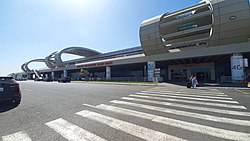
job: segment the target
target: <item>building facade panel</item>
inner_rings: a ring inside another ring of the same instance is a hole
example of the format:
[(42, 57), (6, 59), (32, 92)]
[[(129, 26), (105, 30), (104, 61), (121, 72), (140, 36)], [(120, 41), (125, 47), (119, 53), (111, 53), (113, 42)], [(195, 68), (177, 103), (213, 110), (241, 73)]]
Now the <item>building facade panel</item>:
[(231, 38), (244, 37), (245, 40), (241, 42), (247, 42), (248, 40), (248, 38), (247, 38), (249, 34), (248, 29), (250, 28), (242, 28), (240, 29), (235, 29), (234, 32), (230, 31), (221, 32), (220, 36), (221, 40), (229, 38)]
[(248, 10), (248, 2), (246, 1), (242, 2), (238, 2), (237, 0), (237, 3), (231, 4), (230, 2), (226, 1), (223, 2), (225, 3), (229, 3), (227, 4), (229, 5), (225, 6), (224, 7), (219, 5), (220, 10), (220, 14), (223, 15), (229, 14), (234, 12)]
[[(219, 42), (220, 45), (227, 45), (229, 43), (234, 44), (238, 42), (245, 42), (246, 40), (245, 36), (241, 36), (237, 37), (224, 39), (221, 39)], [(237, 45), (235, 45), (235, 48), (237, 48)], [(237, 52), (236, 50), (235, 52)]]
[(225, 24), (238, 21), (247, 20), (249, 19), (249, 11), (247, 10), (241, 10), (243, 11), (239, 11), (232, 13), (226, 14), (222, 16), (220, 16), (220, 24)]

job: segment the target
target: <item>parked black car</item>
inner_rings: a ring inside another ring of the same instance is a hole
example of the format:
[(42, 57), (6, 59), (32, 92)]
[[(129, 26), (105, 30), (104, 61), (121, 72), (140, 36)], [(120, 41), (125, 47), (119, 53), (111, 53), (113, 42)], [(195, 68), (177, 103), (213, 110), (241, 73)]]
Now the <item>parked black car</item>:
[(14, 79), (13, 77), (1, 77), (0, 75), (0, 102), (5, 101), (10, 101), (18, 105), (19, 103), (20, 105), (21, 99), (21, 93), (19, 85)]
[(63, 77), (59, 79), (58, 82), (61, 83), (59, 82), (66, 83), (68, 82), (69, 84), (71, 82), (71, 78), (69, 77)]

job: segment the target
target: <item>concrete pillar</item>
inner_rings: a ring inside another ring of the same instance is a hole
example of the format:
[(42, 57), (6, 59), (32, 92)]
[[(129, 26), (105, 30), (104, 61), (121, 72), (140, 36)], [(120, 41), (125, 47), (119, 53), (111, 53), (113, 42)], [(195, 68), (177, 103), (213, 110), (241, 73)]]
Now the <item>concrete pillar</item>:
[(67, 70), (63, 70), (63, 77), (67, 77), (68, 75), (68, 71)]
[(31, 74), (27, 74), (27, 78), (28, 80), (32, 80), (33, 79), (33, 75)]
[(111, 67), (108, 67), (107, 65), (106, 70), (106, 78), (107, 80), (111, 80)]
[(51, 74), (51, 78), (54, 79), (55, 78), (55, 74), (52, 70)]
[(244, 70), (243, 57), (241, 53), (235, 53), (231, 56), (230, 60), (231, 58), (231, 74), (233, 82), (237, 82), (245, 80), (244, 79)]
[(153, 82), (155, 79), (154, 75), (156, 66), (155, 67), (155, 62), (153, 61), (149, 61), (147, 64), (148, 79), (149, 82)]
[(147, 64), (144, 65), (143, 76), (146, 77), (147, 77)]

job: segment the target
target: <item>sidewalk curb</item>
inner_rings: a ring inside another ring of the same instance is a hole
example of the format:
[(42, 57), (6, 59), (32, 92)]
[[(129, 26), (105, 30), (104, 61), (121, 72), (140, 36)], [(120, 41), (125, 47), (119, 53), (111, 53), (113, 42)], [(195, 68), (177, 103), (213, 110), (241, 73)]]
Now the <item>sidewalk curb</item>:
[[(197, 88), (204, 88), (208, 89), (210, 88), (225, 89), (250, 89), (250, 88), (247, 88), (249, 87), (243, 85), (227, 84), (211, 83), (203, 83), (205, 84), (198, 85)], [(161, 83), (157, 85), (162, 86), (167, 86), (171, 85), (175, 86), (186, 87), (186, 84), (184, 83)]]
[(89, 83), (94, 84), (100, 84), (115, 85), (129, 85), (144, 86), (158, 86), (158, 84), (143, 84), (129, 83), (123, 82), (125, 83), (121, 82), (93, 82), (89, 81), (77, 82), (72, 81), (72, 83), (87, 83), (91, 84)]
[[(134, 83), (118, 82), (96, 82), (86, 81), (78, 82), (80, 81), (76, 82), (72, 81), (72, 83), (84, 83), (95, 84), (99, 84), (116, 85), (128, 85), (145, 86), (154, 86), (165, 87), (173, 85), (171, 86), (177, 86), (186, 87), (186, 84), (182, 83), (169, 83), (163, 82), (165, 83), (151, 84), (138, 84)], [(205, 84), (198, 85), (197, 88), (211, 88), (228, 89), (250, 89), (246, 86), (241, 85), (227, 84), (211, 83), (208, 84), (204, 83)]]

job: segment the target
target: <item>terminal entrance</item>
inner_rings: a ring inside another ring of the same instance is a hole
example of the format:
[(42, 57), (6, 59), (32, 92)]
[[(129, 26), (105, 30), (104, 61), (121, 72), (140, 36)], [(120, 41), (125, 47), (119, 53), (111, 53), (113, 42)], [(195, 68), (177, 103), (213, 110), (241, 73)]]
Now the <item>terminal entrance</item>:
[(198, 81), (201, 82), (209, 82), (214, 80), (215, 79), (214, 68), (214, 63), (204, 63), (202, 64), (191, 64), (179, 65), (175, 65), (169, 66), (169, 78), (167, 78), (171, 81), (182, 82), (186, 82), (192, 75), (196, 75)]
[(206, 73), (202, 72), (198, 72), (196, 73), (197, 79), (198, 80), (201, 82), (206, 82), (206, 78), (205, 80), (206, 76), (205, 78)]
[(175, 81), (186, 81), (188, 79), (187, 76), (187, 70), (185, 69), (171, 69), (170, 72), (171, 70), (170, 76), (170, 80)]
[(191, 70), (191, 74), (197, 75), (196, 76), (198, 81), (199, 80), (201, 82), (207, 82), (211, 81), (211, 72), (209, 68), (196, 68)]

